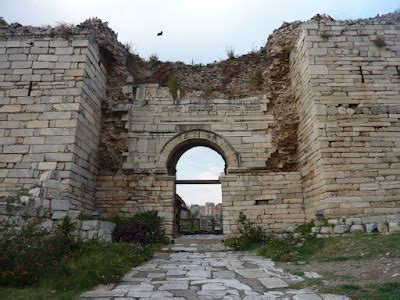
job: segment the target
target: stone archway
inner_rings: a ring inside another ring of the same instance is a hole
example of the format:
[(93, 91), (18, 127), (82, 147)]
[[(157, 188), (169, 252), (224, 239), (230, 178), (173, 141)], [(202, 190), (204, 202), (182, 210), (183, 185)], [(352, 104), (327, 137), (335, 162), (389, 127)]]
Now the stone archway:
[[(174, 235), (178, 234), (178, 230), (180, 217), (180, 210), (177, 206), (178, 201), (176, 199), (183, 200), (176, 193), (176, 188), (177, 184), (181, 184), (187, 180), (177, 180), (176, 179), (176, 167), (179, 160), (184, 153), (190, 149), (196, 147), (201, 146), (209, 148), (220, 154), (225, 163), (224, 174), (228, 173), (229, 168), (239, 168), (239, 156), (230, 144), (223, 138), (217, 134), (210, 131), (196, 129), (184, 132), (175, 136), (164, 145), (159, 156), (159, 169), (166, 169), (168, 175), (175, 178), (175, 182), (174, 189), (175, 193), (175, 201), (173, 201), (174, 211), (173, 229)], [(186, 182), (185, 184), (210, 184), (221, 184), (219, 180), (188, 180), (190, 183)]]
[(177, 135), (167, 142), (163, 147), (159, 156), (158, 165), (158, 169), (166, 168), (168, 175), (175, 175), (176, 171), (175, 167), (180, 157), (188, 150), (194, 147), (199, 146), (207, 147), (215, 151), (221, 155), (225, 161), (225, 173), (227, 173), (229, 168), (238, 168), (240, 163), (240, 159), (239, 155), (225, 139), (216, 133), (210, 131), (197, 129), (184, 132)]

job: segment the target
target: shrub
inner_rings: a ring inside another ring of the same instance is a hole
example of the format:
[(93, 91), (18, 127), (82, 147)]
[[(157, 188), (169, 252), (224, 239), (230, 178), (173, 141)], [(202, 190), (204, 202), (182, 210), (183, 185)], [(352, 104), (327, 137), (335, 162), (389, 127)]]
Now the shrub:
[(169, 91), (175, 101), (178, 97), (179, 86), (177, 78), (174, 76), (172, 75), (168, 77), (167, 85), (169, 89)]
[(70, 253), (77, 247), (77, 242), (75, 242), (72, 234), (75, 228), (69, 218), (65, 218), (62, 223), (55, 229), (50, 231), (43, 229), (38, 226), (38, 222), (28, 222), (19, 230), (11, 226), (3, 229), (0, 233), (1, 238), (0, 245), (0, 285), (25, 285), (30, 284), (38, 280), (49, 267), (54, 265), (63, 257), (67, 258)]
[(309, 229), (311, 225), (308, 223), (298, 227), (295, 234), (288, 234), (285, 238), (280, 238), (276, 236), (269, 236), (264, 245), (257, 249), (257, 253), (262, 256), (270, 258), (277, 261), (290, 261), (307, 260), (311, 256), (321, 250), (326, 240), (316, 238), (315, 236), (311, 235)]
[(119, 222), (114, 230), (113, 235), (114, 240), (132, 243), (138, 243), (144, 245), (155, 243), (167, 243), (167, 238), (161, 226), (162, 218), (158, 216), (158, 211), (145, 211), (136, 213), (133, 217)]
[(226, 52), (228, 59), (232, 59), (236, 58), (236, 55), (234, 50), (233, 47), (227, 47), (226, 50)]
[(153, 68), (158, 64), (159, 60), (159, 58), (157, 54), (154, 53), (150, 55), (149, 58), (149, 64), (151, 68)]
[(257, 69), (255, 72), (255, 73), (251, 79), (251, 84), (253, 88), (257, 88), (260, 87), (263, 82), (263, 75), (261, 69)]
[(264, 242), (267, 238), (265, 231), (261, 227), (256, 225), (246, 218), (248, 217), (241, 211), (237, 222), (238, 224), (238, 230), (240, 234), (240, 237), (234, 238), (230, 238), (225, 241), (225, 245), (235, 250), (248, 250)]
[(327, 30), (323, 30), (320, 34), (320, 37), (325, 41), (326, 41), (331, 37), (331, 33)]
[(62, 37), (68, 40), (70, 36), (74, 34), (75, 30), (75, 26), (72, 24), (65, 22), (59, 22), (58, 25), (57, 29), (58, 29)]
[(379, 48), (384, 48), (386, 46), (386, 42), (383, 36), (376, 36), (374, 40), (373, 41), (374, 45)]

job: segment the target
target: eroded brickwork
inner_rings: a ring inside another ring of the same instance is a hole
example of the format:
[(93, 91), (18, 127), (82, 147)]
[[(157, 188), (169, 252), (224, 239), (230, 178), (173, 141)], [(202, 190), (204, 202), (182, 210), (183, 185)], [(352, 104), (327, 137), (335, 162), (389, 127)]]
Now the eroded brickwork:
[[(52, 219), (97, 210), (107, 216), (119, 215), (128, 216), (141, 209), (157, 209), (164, 218), (166, 232), (172, 236), (174, 230), (175, 167), (180, 155), (193, 146), (207, 146), (221, 154), (226, 162), (225, 174), (221, 176), (224, 212), (224, 233), (235, 234), (238, 211), (244, 210), (250, 219), (272, 232), (279, 232), (315, 217), (316, 213), (334, 220), (331, 227), (315, 229), (321, 235), (360, 229), (375, 223), (348, 224), (352, 218), (363, 220), (370, 216), (391, 221), (391, 231), (398, 227), (398, 218), (392, 214), (400, 213), (400, 59), (399, 14), (390, 14), (373, 19), (352, 21), (335, 21), (331, 18), (318, 16), (307, 22), (285, 23), (270, 36), (266, 46), (256, 52), (204, 66), (190, 66), (179, 63), (148, 62), (131, 53), (118, 41), (115, 33), (98, 19), (90, 19), (75, 27), (38, 28), (14, 24), (0, 27), (0, 196), (37, 184), (43, 192), (29, 203)], [(13, 215), (9, 207), (10, 198), (3, 197), (0, 204), (2, 220)], [(69, 208), (60, 212), (52, 208), (52, 203), (64, 203)], [(175, 92), (166, 86), (172, 75), (176, 80)], [(24, 200), (16, 197), (11, 204), (19, 208)]]
[(399, 154), (400, 130), (399, 126), (400, 108), (400, 79), (398, 71), (400, 63), (400, 39), (398, 25), (371, 20), (357, 23), (327, 20), (318, 22), (309, 22), (302, 25), (303, 31), (298, 42), (296, 53), (292, 58), (294, 74), (294, 84), (301, 116), (299, 136), (300, 142), (300, 162), (304, 183), (306, 213), (309, 217), (313, 216), (316, 210), (324, 210), (328, 216), (368, 215), (400, 212), (400, 158)]
[(58, 37), (50, 38), (46, 32), (39, 35), (13, 35), (0, 42), (2, 57), (0, 78), (2, 83), (0, 115), (1, 149), (0, 160), (1, 172), (0, 191), (1, 195), (23, 188), (29, 188), (32, 184), (39, 183), (40, 174), (49, 170), (57, 180), (44, 197), (70, 200), (72, 207), (82, 210), (91, 211), (94, 207), (93, 199), (98, 165), (96, 158), (100, 126), (100, 98), (104, 96), (105, 82), (105, 70), (100, 64), (97, 44), (90, 44), (88, 39), (75, 39), (67, 40)]

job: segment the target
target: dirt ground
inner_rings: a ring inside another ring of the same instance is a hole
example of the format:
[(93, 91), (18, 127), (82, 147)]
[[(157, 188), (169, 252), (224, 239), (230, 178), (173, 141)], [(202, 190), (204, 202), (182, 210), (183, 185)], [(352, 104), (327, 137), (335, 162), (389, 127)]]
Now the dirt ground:
[(344, 284), (366, 285), (370, 283), (378, 284), (390, 282), (400, 282), (400, 259), (397, 257), (381, 257), (379, 258), (371, 258), (341, 261), (325, 262), (312, 262), (302, 265), (294, 263), (278, 263), (278, 266), (288, 271), (301, 272), (316, 272), (324, 277), (321, 278), (321, 283), (325, 286), (334, 286)]

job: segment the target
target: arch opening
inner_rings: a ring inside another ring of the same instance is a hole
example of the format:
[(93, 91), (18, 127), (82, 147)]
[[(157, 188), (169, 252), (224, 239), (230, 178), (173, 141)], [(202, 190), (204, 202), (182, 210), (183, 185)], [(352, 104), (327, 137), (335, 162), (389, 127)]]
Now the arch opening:
[(226, 156), (223, 150), (216, 144), (208, 140), (204, 139), (189, 139), (179, 144), (170, 154), (167, 160), (167, 169), (168, 175), (176, 176), (178, 170), (176, 169), (178, 162), (185, 153), (190, 150), (194, 148), (201, 147), (208, 148), (214, 151), (220, 155), (224, 162), (224, 167), (223, 171), (225, 175), (228, 167)]
[(169, 171), (176, 176), (175, 187), (175, 221), (176, 233), (180, 235), (201, 233), (214, 234), (222, 234), (222, 192), (219, 177), (226, 172), (226, 161), (222, 155), (217, 151), (209, 147), (204, 146), (204, 142), (198, 147), (199, 140), (186, 143), (174, 153), (171, 153)]

